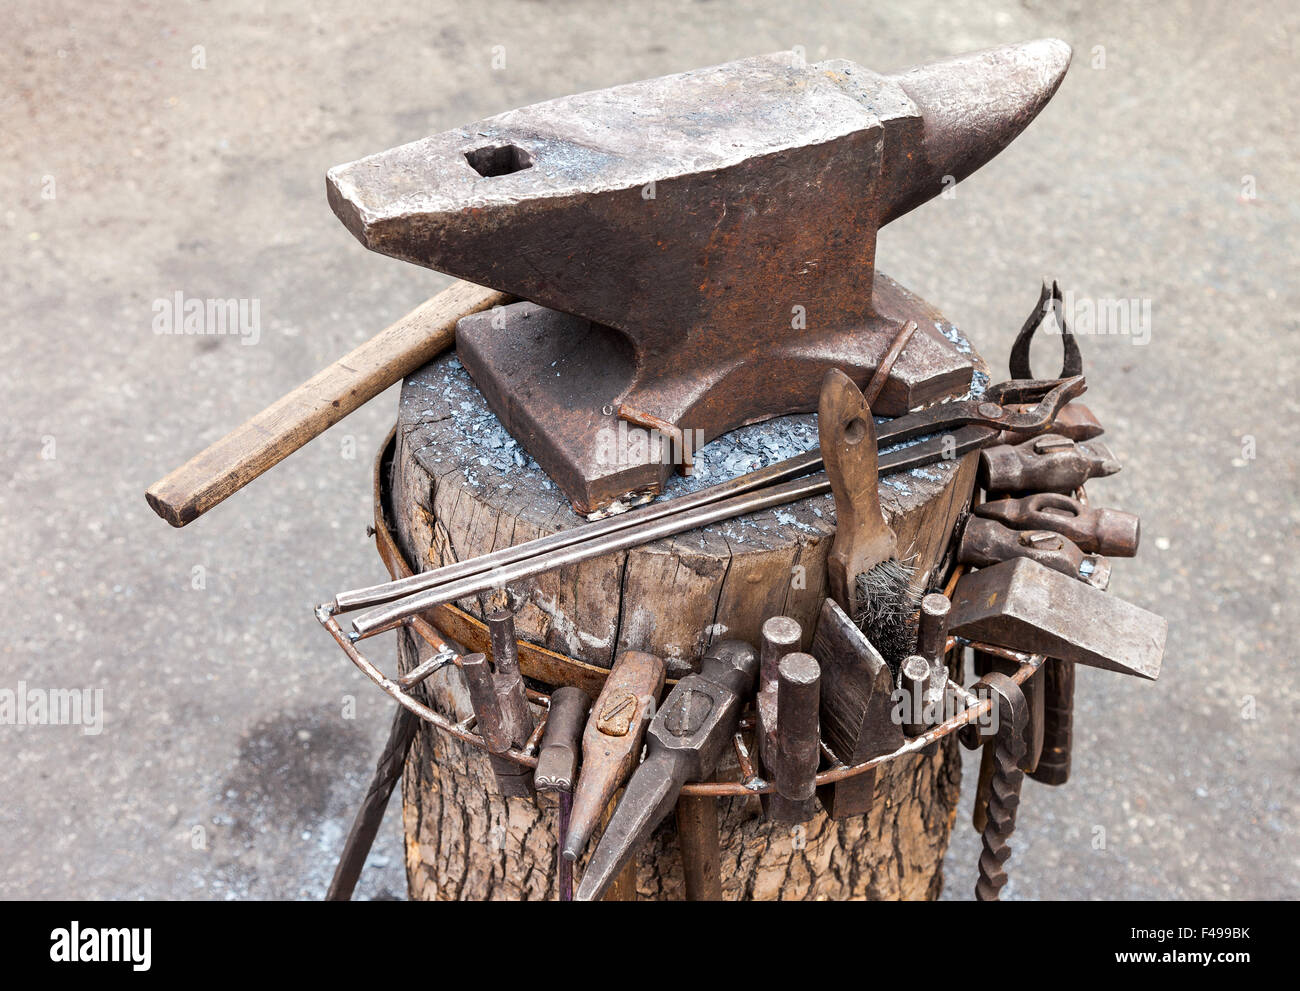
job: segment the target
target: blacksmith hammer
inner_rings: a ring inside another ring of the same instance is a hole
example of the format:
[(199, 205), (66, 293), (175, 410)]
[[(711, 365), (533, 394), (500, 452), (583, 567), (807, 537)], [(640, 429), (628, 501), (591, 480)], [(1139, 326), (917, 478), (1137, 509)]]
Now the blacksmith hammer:
[(1029, 558), (1016, 558), (962, 576), (953, 592), (949, 631), (971, 641), (984, 642), (1153, 680), (1158, 679), (1164, 651), (1168, 624), (1163, 618), (1049, 568)]
[(969, 516), (963, 526), (957, 553), (958, 563), (978, 567), (986, 567), (1017, 557), (1031, 558), (1048, 567), (1102, 590), (1108, 587), (1111, 571), (1110, 562), (1099, 554), (1086, 554), (1069, 538), (1054, 530), (1040, 529), (1014, 530), (993, 519), (978, 515)]
[(562, 855), (572, 863), (580, 856), (606, 807), (634, 768), (641, 753), (645, 730), (652, 718), (665, 679), (665, 663), (662, 658), (639, 651), (626, 651), (619, 654), (594, 705), (582, 735), (582, 771), (576, 785), (571, 817)]
[(948, 338), (957, 336), (942, 315), (875, 269), (876, 230), (978, 169), (1022, 132), (1054, 94), (1070, 62), (1068, 44), (1042, 40), (953, 58), (884, 76), (842, 59), (810, 64), (791, 51), (558, 99), (495, 116), (330, 170), (326, 186), (333, 210), (365, 247), (516, 295), (526, 301), (465, 318), (457, 327), (458, 354), (501, 420), (582, 512), (594, 512), (626, 496), (661, 492), (675, 447), (627, 422), (665, 424), (667, 434), (707, 440), (743, 424), (814, 407), (827, 368), (844, 367), (859, 384), (868, 378), (908, 319), (921, 327), (872, 409), (885, 416), (968, 391), (973, 365)]
[(977, 482), (990, 493), (1029, 492), (1070, 493), (1092, 478), (1112, 475), (1121, 469), (1121, 464), (1105, 444), (1097, 440), (1077, 442), (1058, 434), (1048, 433), (1016, 445), (998, 445), (981, 450)]
[(991, 519), (1016, 529), (1052, 530), (1068, 538), (1084, 552), (1117, 557), (1132, 557), (1136, 555), (1140, 539), (1140, 520), (1137, 515), (1119, 510), (1086, 505), (1075, 497), (1059, 493), (1038, 493), (1019, 499), (999, 499), (976, 506), (973, 511), (976, 516)]

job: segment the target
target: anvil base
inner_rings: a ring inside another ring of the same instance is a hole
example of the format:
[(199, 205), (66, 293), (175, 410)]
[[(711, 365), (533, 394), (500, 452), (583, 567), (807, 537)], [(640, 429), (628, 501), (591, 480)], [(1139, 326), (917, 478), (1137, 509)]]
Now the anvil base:
[[(838, 331), (791, 331), (788, 341), (758, 361), (729, 364), (722, 354), (716, 367), (678, 367), (672, 356), (637, 356), (622, 333), (591, 321), (526, 302), (463, 317), (457, 327), (458, 355), (504, 426), (535, 459), (583, 516), (602, 510), (615, 502), (659, 493), (681, 457), (681, 445), (695, 448), (732, 429), (776, 416), (816, 410), (823, 376), (830, 367), (842, 368), (862, 388), (906, 320), (916, 320), (919, 329), (899, 357), (872, 411), (892, 417), (940, 399), (967, 393), (974, 368), (969, 351), (954, 344), (955, 330), (936, 309), (877, 271), (873, 289), (874, 316), (866, 325)], [(679, 443), (619, 418), (620, 404), (664, 421), (686, 437)]]

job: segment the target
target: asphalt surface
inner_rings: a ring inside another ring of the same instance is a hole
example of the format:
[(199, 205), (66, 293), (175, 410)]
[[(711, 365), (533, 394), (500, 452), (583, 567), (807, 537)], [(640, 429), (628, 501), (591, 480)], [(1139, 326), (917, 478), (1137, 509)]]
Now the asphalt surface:
[[(395, 416), (391, 390), (208, 516), (180, 532), (163, 525), (142, 499), (150, 482), (446, 284), (441, 276), (364, 251), (330, 213), (322, 184), (327, 167), (536, 100), (787, 48), (887, 69), (1005, 42), (1059, 35), (1075, 47), (1074, 65), (1056, 99), (1022, 137), (978, 174), (881, 233), (879, 267), (942, 309), (998, 368), (1045, 272), (1093, 304), (1134, 301), (1129, 331), (1083, 337), (1092, 406), (1125, 470), (1092, 488), (1094, 500), (1143, 514), (1143, 547), (1136, 561), (1116, 561), (1112, 591), (1169, 618), (1164, 675), (1155, 685), (1087, 669), (1080, 674), (1075, 772), (1064, 789), (1026, 785), (1007, 898), (1293, 898), (1300, 894), (1293, 626), (1297, 593), (1297, 196), (1295, 71), (1300, 13), (1294, 4), (947, 4), (607, 3), (133, 3), (127, 8), (53, 0), (9, 10), (0, 67), (0, 280), (4, 293), (0, 600), (6, 602), (0, 689), (102, 689), (103, 726), (0, 725), (0, 898), (319, 898), (388, 723), (388, 706), (321, 633), (310, 606), (334, 591), (385, 577), (367, 535), (371, 456)], [(258, 335), (190, 336), (155, 332), (176, 296), (257, 301)], [(405, 897), (400, 824), (394, 805), (357, 896)], [(970, 765), (944, 897), (969, 897), (978, 847), (969, 823)]]

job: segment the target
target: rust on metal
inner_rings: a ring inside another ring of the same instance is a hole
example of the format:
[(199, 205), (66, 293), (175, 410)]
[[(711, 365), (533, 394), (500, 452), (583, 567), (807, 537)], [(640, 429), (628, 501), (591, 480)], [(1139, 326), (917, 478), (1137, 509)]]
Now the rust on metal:
[(1019, 499), (1007, 498), (986, 502), (975, 508), (974, 515), (998, 521), (1007, 526), (1023, 530), (1051, 530), (1063, 535), (1077, 545), (1081, 551), (1115, 557), (1132, 557), (1136, 554), (1140, 539), (1140, 518), (1134, 514), (1119, 510), (1088, 506), (1076, 497), (1062, 493), (1036, 493)]
[(1030, 349), (1035, 332), (1046, 320), (1049, 312), (1054, 318), (1058, 332), (1062, 339), (1063, 361), (1060, 378), (1083, 374), (1082, 358), (1077, 342), (1065, 319), (1063, 295), (1059, 283), (1053, 280), (1050, 284), (1045, 278), (1042, 282), (1038, 301), (1026, 320), (1013, 343), (1009, 364), (1012, 378), (1030, 379), (1034, 377), (1030, 365)]
[(492, 672), (486, 657), (481, 654), (470, 654), (461, 658), (460, 668), (476, 719), (477, 727), (487, 749), (499, 792), (505, 797), (530, 797), (533, 792), (531, 767), (520, 764), (504, 756), (511, 749), (523, 750), (532, 731), (520, 736), (517, 727), (511, 724), (502, 708), (502, 699), (498, 689), (497, 675)]
[(1167, 633), (1167, 622), (1163, 618), (1048, 568), (1029, 558), (1017, 558), (964, 575), (954, 590), (950, 631), (976, 641), (1007, 646), (1155, 681), (1159, 674)]
[(1065, 784), (1069, 778), (1072, 750), (1075, 669), (1073, 663), (1055, 658), (1048, 658), (1041, 673), (1044, 713), (1044, 725), (1041, 754), (1031, 776), (1034, 780), (1044, 784), (1056, 786)]
[(495, 692), (492, 673), (487, 658), (481, 654), (471, 654), (463, 657), (459, 667), (470, 699), (479, 732), (489, 753), (495, 755), (503, 753), (514, 744), (500, 709), (500, 702)]
[(794, 823), (809, 821), (816, 813), (818, 805), (815, 795), (816, 777), (820, 762), (820, 665), (810, 654), (796, 652), (785, 655), (778, 664), (775, 745), (768, 748), (763, 763), (776, 791), (763, 799), (765, 817), (773, 822)]
[(778, 668), (781, 658), (800, 649), (803, 635), (801, 626), (796, 620), (785, 616), (774, 616), (765, 620), (760, 630), (760, 667), (758, 687), (755, 704), (758, 756), (764, 767), (769, 768), (777, 746), (777, 708), (779, 684)]
[[(1061, 409), (1051, 427), (1051, 431), (1076, 441), (1090, 440), (1100, 436), (1105, 432), (1101, 423), (1086, 405), (1074, 401)], [(1041, 430), (1005, 430), (999, 435), (998, 443), (1015, 445), (1030, 439), (1045, 431)], [(1025, 412), (1028, 406), (1020, 404), (1013, 406), (1013, 412)]]
[(1049, 568), (1103, 590), (1108, 586), (1111, 573), (1110, 563), (1106, 558), (1095, 554), (1086, 554), (1067, 537), (1053, 530), (1014, 530), (990, 518), (977, 514), (968, 518), (962, 529), (956, 557), (960, 563), (976, 567), (986, 567), (1019, 557), (1030, 558)]
[(504, 723), (515, 745), (527, 745), (534, 733), (534, 723), (520, 669), (514, 618), (510, 611), (502, 609), (491, 612), (487, 617), (490, 634), (494, 670), (493, 681)]
[(671, 463), (676, 466), (680, 474), (687, 477), (693, 473), (693, 444), (687, 439), (690, 435), (686, 434), (678, 426), (650, 413), (636, 409), (624, 401), (618, 405), (617, 416), (621, 420), (646, 429), (656, 431), (660, 436), (668, 439), (670, 446), (668, 454)]
[(898, 328), (913, 318), (921, 327), (881, 394), (878, 411), (894, 414), (968, 389), (972, 365), (938, 329), (948, 325), (934, 309), (875, 270), (876, 231), (990, 160), (1030, 123), (1055, 92), (1069, 64), (1069, 46), (1047, 39), (965, 55), (885, 76), (843, 60), (810, 64), (791, 51), (549, 101), (489, 118), (330, 170), (326, 181), (331, 206), (350, 231), (371, 249), (530, 300), (460, 321), (458, 353), (497, 414), (582, 512), (592, 512), (630, 492), (659, 491), (671, 466), (605, 443), (621, 402), (709, 438), (757, 419), (813, 408), (827, 367), (846, 367), (860, 384), (875, 370)]
[(880, 360), (874, 372), (862, 391), (865, 400), (868, 405), (876, 404), (882, 391), (887, 384), (892, 369), (918, 328), (916, 320), (907, 320), (897, 333), (888, 350)]
[(1100, 441), (1075, 442), (1064, 436), (1048, 433), (1016, 445), (998, 445), (981, 450), (978, 483), (990, 493), (1017, 492), (1072, 492), (1091, 478), (1109, 476), (1119, 471), (1121, 466), (1108, 447)]
[(749, 791), (754, 791), (762, 787), (765, 783), (759, 775), (744, 738), (744, 720), (742, 720), (733, 736), (732, 741), (738, 765), (741, 771), (741, 782)]
[(1028, 704), (1020, 686), (1002, 674), (994, 672), (984, 676), (980, 684), (995, 696), (998, 709), (997, 729), (992, 754), (992, 766), (982, 839), (982, 852), (978, 862), (979, 872), (975, 895), (978, 901), (997, 901), (1007, 880), (1005, 865), (1010, 855), (1009, 840), (1014, 831), (1024, 773), (1021, 768), (1025, 750), (1025, 731), (1029, 718)]

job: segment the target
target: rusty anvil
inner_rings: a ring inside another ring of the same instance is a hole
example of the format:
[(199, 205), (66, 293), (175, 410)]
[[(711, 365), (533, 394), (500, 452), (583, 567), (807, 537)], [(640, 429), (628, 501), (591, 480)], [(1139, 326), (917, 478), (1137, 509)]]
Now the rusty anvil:
[[(941, 313), (882, 274), (874, 266), (876, 230), (968, 175), (999, 152), (1029, 124), (1058, 88), (1071, 57), (1064, 41), (1043, 40), (956, 57), (885, 76), (842, 59), (809, 64), (790, 51), (558, 99), (502, 114), (332, 169), (326, 178), (331, 207), (366, 247), (520, 297), (526, 301), (467, 317), (456, 328), (459, 355), (497, 415), (583, 513), (660, 490), (670, 471), (662, 436), (684, 431), (701, 443), (746, 423), (815, 408), (824, 372), (838, 366), (863, 385), (906, 320), (920, 325), (873, 408), (885, 416), (968, 390), (973, 366)], [(661, 431), (620, 428), (620, 416)]]

